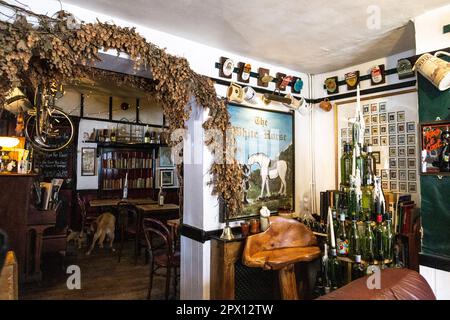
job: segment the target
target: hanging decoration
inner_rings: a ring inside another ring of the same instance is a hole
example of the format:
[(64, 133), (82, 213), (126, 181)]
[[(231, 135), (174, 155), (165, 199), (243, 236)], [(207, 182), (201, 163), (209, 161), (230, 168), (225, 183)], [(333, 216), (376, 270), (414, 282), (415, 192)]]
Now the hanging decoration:
[(359, 84), (359, 71), (354, 71), (345, 74), (345, 81), (347, 85), (347, 90), (352, 90), (356, 89), (358, 84)]
[(328, 94), (334, 94), (339, 93), (338, 77), (336, 76), (328, 78), (325, 81), (325, 87), (327, 91)]
[(371, 79), (371, 85), (376, 85), (380, 84), (385, 83), (385, 68), (384, 64), (380, 65), (377, 65), (372, 67), (370, 71)]
[[(73, 15), (64, 11), (60, 11), (52, 17), (35, 13), (31, 11), (0, 0), (0, 5), (16, 12), (9, 22), (0, 20), (0, 105), (4, 105), (8, 92), (15, 87), (27, 88), (28, 93), (33, 92), (38, 84), (48, 85), (53, 81), (64, 83), (76, 82), (85, 77), (101, 73), (88, 66), (95, 61), (101, 60), (98, 54), (100, 50), (106, 51), (111, 49), (128, 54), (137, 69), (151, 70), (152, 80), (130, 80), (131, 77), (111, 77), (110, 81), (118, 80), (153, 95), (162, 106), (170, 133), (177, 129), (184, 129), (191, 112), (190, 100), (193, 96), (197, 103), (209, 109), (209, 118), (202, 124), (205, 130), (213, 129), (218, 130), (225, 134), (230, 127), (230, 120), (225, 101), (217, 98), (216, 92), (211, 80), (192, 71), (186, 59), (168, 54), (164, 50), (149, 42), (136, 32), (135, 28), (120, 27), (109, 23), (74, 23)], [(227, 201), (230, 216), (236, 215), (242, 207), (242, 174), (239, 165), (234, 158), (235, 145), (232, 140), (218, 148), (215, 141), (209, 139), (206, 143), (216, 159), (211, 167), (213, 194), (223, 197)], [(38, 22), (31, 24), (26, 17)], [(174, 145), (180, 141), (171, 141)]]

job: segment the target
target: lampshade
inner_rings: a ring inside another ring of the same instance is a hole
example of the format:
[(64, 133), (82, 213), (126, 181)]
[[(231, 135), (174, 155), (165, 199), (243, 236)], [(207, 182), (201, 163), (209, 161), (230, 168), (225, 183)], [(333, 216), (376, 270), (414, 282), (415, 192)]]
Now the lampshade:
[(19, 143), (20, 142), (19, 139), (14, 137), (0, 136), (0, 147), (12, 148), (13, 147), (17, 146)]

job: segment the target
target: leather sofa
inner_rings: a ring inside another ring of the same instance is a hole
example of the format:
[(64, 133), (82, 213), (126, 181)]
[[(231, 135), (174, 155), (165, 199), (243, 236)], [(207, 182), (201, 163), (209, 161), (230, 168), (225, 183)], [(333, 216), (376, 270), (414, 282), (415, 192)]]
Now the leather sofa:
[(368, 276), (353, 281), (345, 286), (318, 298), (317, 300), (436, 300), (434, 293), (427, 282), (420, 274), (415, 271), (407, 269), (386, 269), (381, 271), (380, 277), (381, 289), (368, 289), (367, 282)]

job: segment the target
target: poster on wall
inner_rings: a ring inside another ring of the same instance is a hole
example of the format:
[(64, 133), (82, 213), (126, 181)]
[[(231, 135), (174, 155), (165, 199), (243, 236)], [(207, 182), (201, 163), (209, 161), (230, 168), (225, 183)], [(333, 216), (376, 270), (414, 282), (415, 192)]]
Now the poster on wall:
[(235, 218), (243, 218), (258, 215), (262, 206), (266, 206), (270, 211), (275, 212), (281, 209), (286, 210), (294, 210), (294, 154), (293, 117), (292, 113), (277, 112), (245, 107), (229, 103), (228, 108), (231, 118), (232, 128), (236, 137), (237, 152), (236, 157), (241, 166), (244, 186), (243, 205), (243, 213)]

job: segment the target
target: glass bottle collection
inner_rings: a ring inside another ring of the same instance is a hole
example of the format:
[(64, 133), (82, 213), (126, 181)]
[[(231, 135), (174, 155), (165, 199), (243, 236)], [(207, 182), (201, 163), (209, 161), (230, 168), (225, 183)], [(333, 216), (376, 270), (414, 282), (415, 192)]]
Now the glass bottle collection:
[[(328, 211), (327, 228), (327, 238), (319, 276), (321, 282), (319, 295), (336, 289), (349, 282), (361, 277), (370, 272), (368, 266), (375, 265), (382, 269), (389, 267), (401, 267), (398, 258), (398, 252), (394, 257), (394, 244), (395, 236), (392, 226), (390, 213), (385, 210), (386, 206), (380, 177), (375, 176), (376, 168), (371, 145), (363, 145), (364, 124), (358, 102), (358, 107), (353, 125), (353, 143), (344, 145), (343, 154), (340, 160), (341, 178), (340, 190)], [(351, 268), (351, 272), (345, 269), (346, 265)]]

